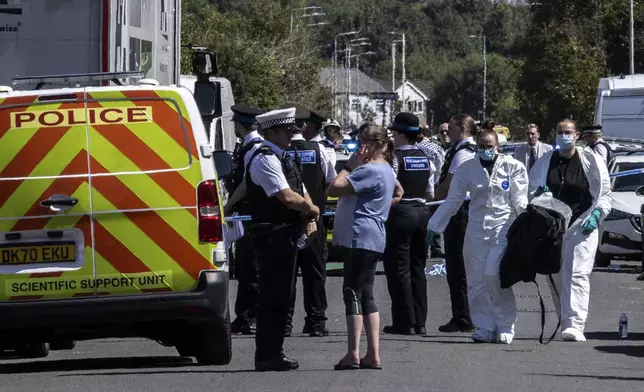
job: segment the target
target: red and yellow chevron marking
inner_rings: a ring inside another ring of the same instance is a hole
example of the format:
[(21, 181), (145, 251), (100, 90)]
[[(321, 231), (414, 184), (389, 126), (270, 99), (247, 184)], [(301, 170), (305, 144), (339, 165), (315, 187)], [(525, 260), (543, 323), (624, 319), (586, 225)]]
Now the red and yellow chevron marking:
[[(201, 180), (201, 170), (188, 114), (179, 95), (172, 91), (137, 90), (133, 92), (101, 91), (88, 94), (86, 102), (35, 104), (35, 97), (24, 97), (11, 101), (0, 101), (0, 145), (9, 147), (8, 159), (0, 158), (0, 178), (36, 177), (49, 176), (53, 179), (4, 180), (0, 189), (0, 221), (0, 231), (38, 230), (75, 227), (83, 231), (85, 242), (85, 264), (81, 269), (27, 274), (3, 274), (0, 265), (0, 299), (19, 300), (49, 299), (99, 295), (132, 294), (144, 292), (184, 291), (194, 289), (200, 270), (214, 268), (212, 261), (213, 244), (198, 244), (196, 212), (196, 186)], [(38, 203), (54, 194), (63, 194), (78, 198), (80, 202), (66, 214), (34, 219), (19, 219), (53, 214)], [(53, 290), (11, 292), (12, 285), (39, 281), (42, 287), (60, 287)], [(34, 128), (40, 119), (48, 120), (46, 126)], [(1, 105), (17, 104), (25, 106), (7, 109)], [(49, 111), (59, 111), (69, 116), (65, 118)], [(67, 178), (56, 177), (63, 175), (81, 175)], [(152, 170), (164, 172), (143, 173)]]

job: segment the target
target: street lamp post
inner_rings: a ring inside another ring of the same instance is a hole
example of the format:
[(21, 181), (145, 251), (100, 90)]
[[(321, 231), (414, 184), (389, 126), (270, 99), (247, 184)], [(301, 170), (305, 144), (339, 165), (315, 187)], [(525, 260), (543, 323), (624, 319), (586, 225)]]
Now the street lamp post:
[(338, 42), (338, 38), (341, 37), (358, 34), (358, 31), (352, 31), (348, 32), (341, 33), (336, 35), (334, 39), (333, 56), (332, 54), (333, 60), (333, 77), (332, 100), (332, 107), (334, 111), (334, 117), (338, 117), (336, 106), (336, 99), (338, 91), (337, 90), (337, 77), (338, 55), (338, 48), (337, 50)]
[[(308, 6), (310, 7), (296, 8), (291, 11), (290, 18), (290, 34), (292, 34), (294, 21), (294, 15), (297, 11), (318, 10), (322, 8), (323, 7), (317, 6)], [(323, 13), (317, 13), (315, 12), (311, 14), (306, 14), (299, 17), (306, 17), (311, 16), (326, 15)]]
[[(403, 101), (403, 105), (406, 100), (405, 94), (406, 74), (406, 38), (405, 33), (393, 32), (393, 31), (389, 33), (395, 35), (401, 35), (402, 37), (401, 41), (402, 45), (402, 77), (401, 82), (402, 88), (401, 93)], [(394, 82), (394, 90), (395, 88), (395, 80)]]
[(346, 59), (346, 71), (347, 75), (346, 82), (346, 90), (347, 108), (346, 117), (344, 115), (342, 119), (346, 118), (346, 123), (350, 123), (351, 117), (351, 101), (350, 97), (351, 93), (351, 51), (352, 47), (357, 46), (366, 46), (370, 45), (367, 38), (357, 38), (350, 40), (347, 44), (345, 53)]
[[(372, 51), (367, 52), (354, 55), (356, 58), (356, 71), (357, 69), (356, 78), (357, 78), (356, 83), (356, 96), (360, 103), (361, 102), (360, 97), (360, 80), (360, 76), (359, 61), (362, 56), (368, 56), (375, 55), (376, 53)], [(360, 114), (356, 111), (356, 124), (359, 122), (359, 118)]]

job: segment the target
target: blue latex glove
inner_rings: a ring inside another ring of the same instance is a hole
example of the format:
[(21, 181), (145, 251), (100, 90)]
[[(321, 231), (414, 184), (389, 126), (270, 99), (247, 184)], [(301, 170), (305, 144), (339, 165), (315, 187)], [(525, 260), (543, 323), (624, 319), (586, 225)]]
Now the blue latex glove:
[(426, 243), (429, 245), (431, 242), (434, 236), (438, 235), (441, 233), (437, 233), (433, 231), (429, 230), (428, 230), (426, 239)]
[(537, 197), (545, 193), (550, 192), (550, 190), (548, 186), (546, 185), (540, 185), (535, 192), (534, 197)]
[(599, 221), (601, 217), (601, 211), (597, 208), (593, 210), (591, 214), (582, 225), (583, 231), (584, 234), (588, 235), (598, 228)]

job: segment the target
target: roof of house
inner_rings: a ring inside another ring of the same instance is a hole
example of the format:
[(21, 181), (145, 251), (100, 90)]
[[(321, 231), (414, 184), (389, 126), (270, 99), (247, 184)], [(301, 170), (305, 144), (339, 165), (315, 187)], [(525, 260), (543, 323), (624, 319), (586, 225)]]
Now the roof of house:
[[(354, 95), (357, 90), (360, 94), (377, 93), (385, 93), (392, 91), (386, 88), (378, 81), (370, 77), (361, 71), (354, 69), (350, 69), (351, 91)], [(321, 84), (329, 88), (333, 88), (333, 68), (329, 67), (327, 68), (322, 68), (319, 75)], [(336, 71), (337, 84), (339, 92), (344, 92), (346, 88), (347, 72), (346, 68), (337, 68)]]
[[(414, 90), (420, 95), (422, 96), (424, 100), (429, 100), (429, 97), (428, 92), (432, 90), (429, 90), (429, 91), (421, 89), (415, 82), (413, 84), (411, 81), (407, 80), (406, 82), (406, 86)], [(402, 85), (403, 84), (398, 84), (396, 88), (397, 91), (401, 89)], [(421, 83), (423, 83), (422, 80)]]
[[(429, 100), (433, 89), (431, 82), (417, 79), (407, 81), (408, 85), (412, 85), (415, 89), (423, 95)], [(392, 84), (391, 79), (376, 79), (380, 84), (387, 87), (388, 90)], [(396, 90), (400, 88), (401, 84), (398, 79), (396, 82)]]

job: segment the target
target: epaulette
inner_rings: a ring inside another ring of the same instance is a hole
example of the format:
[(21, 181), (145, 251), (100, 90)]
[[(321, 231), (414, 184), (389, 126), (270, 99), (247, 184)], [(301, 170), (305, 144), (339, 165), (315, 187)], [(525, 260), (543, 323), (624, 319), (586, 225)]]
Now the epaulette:
[(275, 153), (271, 150), (269, 146), (263, 145), (265, 146), (262, 146), (257, 149), (258, 153), (261, 153), (265, 155), (275, 155)]

